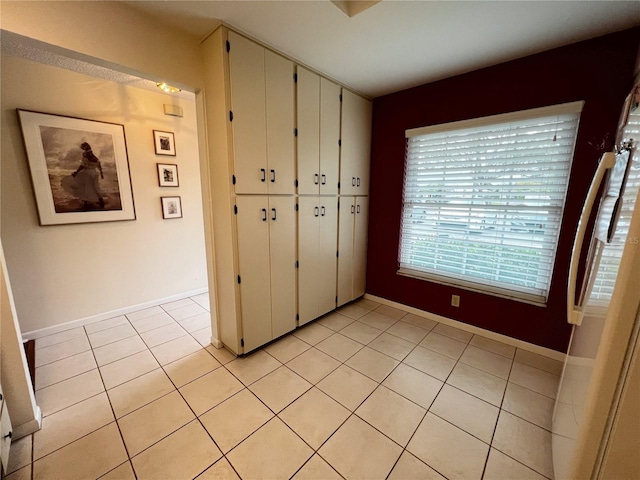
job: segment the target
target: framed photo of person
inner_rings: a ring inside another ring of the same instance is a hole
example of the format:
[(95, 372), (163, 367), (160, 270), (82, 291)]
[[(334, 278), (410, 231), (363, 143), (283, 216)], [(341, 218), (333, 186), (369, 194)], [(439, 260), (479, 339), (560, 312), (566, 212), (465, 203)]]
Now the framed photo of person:
[(155, 155), (176, 156), (175, 140), (174, 133), (170, 132), (161, 131), (153, 130), (155, 150)]
[(18, 109), (17, 113), (21, 127), (40, 225), (53, 225), (132, 220), (136, 218), (125, 137), (124, 126), (119, 124)]
[(169, 197), (161, 197), (163, 219), (182, 218), (181, 196), (173, 196)]
[(178, 166), (175, 164), (165, 164), (157, 163), (158, 173), (158, 179), (160, 187), (179, 187), (178, 172)]

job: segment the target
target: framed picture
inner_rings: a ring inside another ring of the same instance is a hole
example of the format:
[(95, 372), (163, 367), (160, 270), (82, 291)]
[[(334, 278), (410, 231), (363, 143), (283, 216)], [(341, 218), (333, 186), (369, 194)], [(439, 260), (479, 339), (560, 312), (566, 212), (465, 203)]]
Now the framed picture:
[(161, 197), (163, 219), (182, 218), (181, 196), (172, 196), (170, 197)]
[(124, 125), (18, 109), (17, 111), (22, 131), (39, 218), (40, 225), (52, 225), (131, 220), (136, 219), (124, 129)]
[(179, 187), (178, 173), (178, 169), (177, 165), (173, 164), (163, 164), (157, 163), (158, 172), (158, 176), (159, 186), (164, 187)]
[(176, 156), (175, 143), (174, 133), (155, 130), (153, 130), (155, 150), (155, 155)]

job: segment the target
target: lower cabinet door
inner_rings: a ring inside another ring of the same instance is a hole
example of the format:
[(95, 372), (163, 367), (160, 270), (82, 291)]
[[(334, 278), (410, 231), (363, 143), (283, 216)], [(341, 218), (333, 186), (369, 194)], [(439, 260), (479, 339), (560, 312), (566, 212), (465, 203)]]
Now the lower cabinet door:
[(367, 249), (368, 229), (369, 197), (356, 197), (355, 222), (354, 234), (353, 267), (353, 289), (352, 300), (365, 294), (366, 280)]
[(271, 291), (269, 239), (270, 216), (268, 196), (237, 196), (236, 201), (237, 208), (238, 256), (239, 263), (242, 327), (244, 343), (244, 352), (248, 352), (268, 342), (273, 338), (271, 322)]
[(320, 263), (318, 254), (319, 244), (320, 220), (320, 210), (319, 197), (298, 197), (298, 258), (299, 262), (298, 275), (298, 301), (299, 325), (303, 325), (318, 317), (318, 304), (319, 271)]
[(12, 433), (12, 427), (7, 407), (5, 402), (0, 402), (1, 406), (0, 423), (0, 459), (3, 471), (6, 472), (8, 468), (8, 462)]
[(316, 318), (329, 312), (336, 308), (336, 302), (337, 290), (336, 286), (337, 278), (338, 226), (338, 220), (337, 197), (323, 197), (319, 198), (320, 208), (318, 267), (317, 288), (318, 300), (318, 311)]
[(271, 315), (272, 333), (274, 339), (296, 328), (296, 270), (295, 266), (296, 258), (296, 222), (295, 201), (294, 197), (269, 197), (270, 250)]
[(353, 261), (355, 210), (356, 210), (355, 197), (340, 197), (338, 237), (338, 248), (339, 252), (338, 261), (337, 290), (338, 301), (337, 306), (343, 305), (353, 299)]

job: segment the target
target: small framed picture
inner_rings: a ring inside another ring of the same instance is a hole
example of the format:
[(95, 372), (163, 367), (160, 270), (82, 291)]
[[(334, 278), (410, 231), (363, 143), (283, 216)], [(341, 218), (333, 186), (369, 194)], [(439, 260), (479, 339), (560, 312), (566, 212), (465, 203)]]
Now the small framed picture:
[(179, 187), (178, 172), (178, 166), (174, 164), (165, 164), (157, 163), (158, 173), (158, 179), (160, 187)]
[(170, 197), (161, 197), (162, 211), (163, 215), (163, 219), (182, 218), (181, 196), (172, 196)]
[(153, 130), (155, 150), (155, 155), (176, 156), (175, 142), (174, 133), (170, 132), (163, 131)]

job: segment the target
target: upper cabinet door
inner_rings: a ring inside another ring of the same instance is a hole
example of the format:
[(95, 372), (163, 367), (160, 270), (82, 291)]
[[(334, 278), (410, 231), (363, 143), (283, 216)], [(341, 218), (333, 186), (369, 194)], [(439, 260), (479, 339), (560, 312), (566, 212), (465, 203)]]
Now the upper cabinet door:
[(340, 86), (324, 78), (321, 78), (320, 87), (320, 194), (338, 194), (339, 168), (339, 160), (340, 150), (339, 146), (340, 134), (340, 96), (341, 90)]
[(234, 161), (234, 173), (236, 178), (235, 193), (253, 193), (264, 194), (268, 193), (267, 146), (265, 64), (265, 49), (253, 42), (230, 31), (229, 36), (230, 48), (229, 57), (231, 101)]
[(316, 74), (299, 66), (297, 66), (297, 123), (298, 135), (297, 140), (298, 194), (319, 194), (320, 176), (319, 166), (320, 160), (320, 77)]
[(371, 102), (343, 88), (342, 93), (341, 149), (340, 172), (340, 194), (345, 195), (368, 195), (369, 187), (369, 174), (371, 131)]
[(294, 78), (294, 63), (281, 56), (266, 50), (265, 55), (267, 149), (268, 172), (267, 181), (269, 194), (295, 194), (295, 161), (294, 110), (295, 97)]

